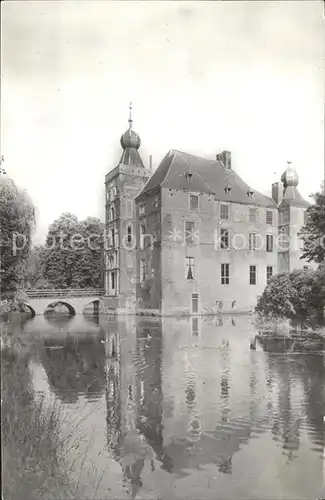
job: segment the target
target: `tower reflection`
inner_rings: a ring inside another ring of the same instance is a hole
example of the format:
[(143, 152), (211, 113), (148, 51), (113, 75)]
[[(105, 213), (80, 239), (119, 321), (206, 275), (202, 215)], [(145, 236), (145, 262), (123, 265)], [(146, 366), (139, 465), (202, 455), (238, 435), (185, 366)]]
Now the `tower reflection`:
[(155, 454), (157, 459), (161, 462), (164, 469), (171, 472), (172, 464), (163, 447), (163, 409), (162, 405), (163, 401), (162, 384), (162, 325), (161, 320), (156, 320), (152, 322), (143, 321), (138, 324), (137, 332), (136, 355), (137, 362), (135, 370), (137, 413), (136, 427), (143, 435)]

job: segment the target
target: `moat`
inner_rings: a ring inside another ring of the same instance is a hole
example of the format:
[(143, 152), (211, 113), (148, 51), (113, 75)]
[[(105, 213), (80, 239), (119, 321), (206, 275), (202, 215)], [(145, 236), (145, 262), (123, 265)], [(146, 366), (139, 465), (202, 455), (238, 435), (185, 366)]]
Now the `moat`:
[[(2, 368), (3, 398), (13, 391), (16, 408), (24, 411), (25, 393), (35, 400), (43, 399), (45, 408), (55, 404), (60, 410), (60, 433), (63, 437), (74, 427), (64, 453), (65, 464), (56, 463), (53, 475), (63, 466), (71, 483), (78, 485), (78, 498), (219, 499), (281, 499), (306, 498), (315, 500), (324, 495), (325, 403), (325, 341), (261, 340), (247, 316), (188, 319), (165, 318), (161, 320), (134, 317), (114, 318), (53, 317), (38, 316), (13, 326), (12, 333), (21, 336), (28, 347), (17, 360), (6, 360)], [(23, 387), (14, 387), (11, 376), (18, 371), (22, 373)], [(52, 492), (45, 498), (60, 498)], [(8, 459), (6, 468), (10, 471), (12, 460)], [(24, 498), (29, 498), (27, 485)]]

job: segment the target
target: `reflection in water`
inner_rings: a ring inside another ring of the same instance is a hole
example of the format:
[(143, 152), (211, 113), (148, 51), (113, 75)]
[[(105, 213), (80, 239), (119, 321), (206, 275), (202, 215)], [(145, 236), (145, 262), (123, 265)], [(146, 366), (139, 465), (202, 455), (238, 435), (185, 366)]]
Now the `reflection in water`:
[(70, 323), (73, 318), (74, 317), (69, 314), (60, 314), (54, 311), (50, 311), (45, 314), (44, 315), (45, 320), (55, 325), (59, 328), (64, 328), (66, 327), (68, 323)]
[(198, 335), (199, 333), (199, 318), (197, 317), (193, 317), (192, 320), (192, 335)]
[[(200, 342), (193, 340), (190, 332), (199, 331), (198, 322), (190, 321), (135, 319), (131, 321), (99, 320), (101, 335), (96, 334), (96, 321), (84, 319), (84, 336), (72, 332), (73, 322), (57, 322), (57, 331), (62, 332), (46, 338), (36, 352), (46, 372), (50, 386), (58, 398), (65, 403), (73, 404), (85, 396), (92, 406), (94, 400), (103, 405), (105, 415), (108, 453), (119, 465), (126, 494), (133, 498), (149, 495), (146, 482), (149, 474), (173, 474), (172, 478), (193, 478), (193, 485), (206, 465), (205, 474), (209, 474), (209, 466), (213, 465), (213, 475), (224, 475), (214, 492), (217, 499), (232, 494), (235, 499), (239, 490), (248, 498), (255, 489), (256, 478), (264, 495), (271, 484), (266, 480), (264, 491), (260, 468), (264, 467), (272, 481), (272, 498), (293, 498), (300, 494), (300, 489), (306, 485), (303, 495), (316, 497), (321, 471), (321, 457), (325, 443), (323, 416), (325, 404), (325, 390), (324, 345), (315, 343), (313, 348), (297, 341), (262, 339), (249, 329), (247, 320), (238, 317), (235, 322), (227, 318), (217, 330), (215, 319), (200, 322)], [(295, 481), (286, 486), (286, 492), (279, 476), (271, 466), (276, 461), (285, 474), (288, 461), (295, 472)], [(313, 462), (310, 475), (304, 476), (305, 468), (303, 460)], [(104, 456), (94, 452), (93, 461), (100, 464)], [(242, 483), (242, 477), (253, 478)], [(235, 493), (232, 489), (234, 484), (239, 486)], [(256, 447), (252, 438), (260, 440)]]
[(48, 378), (49, 383), (54, 392), (60, 399), (63, 403), (74, 403), (78, 401), (79, 395), (83, 394), (84, 396), (93, 400), (98, 399), (103, 392), (105, 387), (104, 368), (104, 349), (97, 341), (90, 339), (78, 339), (71, 337), (67, 337), (60, 342), (56, 339), (47, 339), (44, 343), (44, 347), (40, 354), (40, 358)]
[(105, 337), (105, 378), (106, 410), (107, 434), (107, 445), (109, 450), (116, 459), (119, 459), (120, 455), (121, 421), (121, 364), (118, 346), (120, 345), (119, 333), (115, 330), (107, 331)]

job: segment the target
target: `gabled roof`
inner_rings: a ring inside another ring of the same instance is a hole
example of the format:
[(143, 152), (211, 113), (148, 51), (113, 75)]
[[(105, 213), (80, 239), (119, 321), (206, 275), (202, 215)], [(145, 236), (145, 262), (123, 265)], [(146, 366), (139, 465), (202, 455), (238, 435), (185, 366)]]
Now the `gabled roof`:
[(310, 203), (302, 197), (296, 186), (287, 186), (284, 192), (282, 202), (281, 200), (280, 206), (283, 204), (288, 204), (286, 205), (307, 209), (310, 205)]
[[(184, 189), (195, 192), (213, 194), (217, 200), (224, 201), (271, 207), (276, 209), (276, 203), (270, 198), (254, 190), (252, 199), (246, 193), (252, 189), (231, 169), (226, 169), (220, 161), (206, 159), (200, 157), (176, 150), (171, 150), (164, 158), (160, 164), (137, 197), (138, 198), (142, 196), (158, 186), (176, 189)], [(231, 187), (230, 194), (225, 192), (225, 187)]]

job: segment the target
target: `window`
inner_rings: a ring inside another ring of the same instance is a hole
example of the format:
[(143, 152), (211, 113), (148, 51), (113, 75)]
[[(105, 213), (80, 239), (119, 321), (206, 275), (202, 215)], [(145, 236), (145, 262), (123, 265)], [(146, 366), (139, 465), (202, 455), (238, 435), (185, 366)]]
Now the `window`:
[(266, 213), (266, 224), (272, 225), (273, 223), (273, 212), (271, 210), (267, 210)]
[(127, 228), (127, 242), (129, 245), (132, 241), (132, 228), (133, 227), (129, 226)]
[(115, 186), (111, 187), (110, 192), (110, 193), (109, 197), (111, 201), (116, 197), (117, 191), (116, 187)]
[(199, 295), (197, 294), (192, 294), (192, 313), (198, 313), (198, 305)]
[(145, 225), (141, 225), (140, 228), (140, 248), (143, 249), (145, 245), (145, 231), (146, 233)]
[(249, 250), (251, 250), (255, 251), (256, 249), (256, 233), (249, 233)]
[(228, 285), (230, 281), (229, 273), (229, 269), (230, 265), (228, 263), (226, 264), (221, 264), (221, 284), (224, 285)]
[(116, 287), (116, 276), (114, 272), (112, 272), (111, 275), (111, 290), (115, 291)]
[(145, 260), (140, 260), (140, 282), (144, 282), (146, 278), (145, 265)]
[(191, 221), (186, 221), (185, 224), (185, 240), (188, 245), (193, 244), (194, 242), (195, 234), (195, 223)]
[(229, 249), (229, 230), (227, 229), (221, 228), (220, 233), (220, 248), (223, 249)]
[(129, 198), (127, 198), (126, 201), (126, 217), (129, 218), (133, 218), (133, 200)]
[(114, 220), (115, 218), (115, 208), (113, 207), (112, 206), (110, 210), (111, 220)]
[(109, 267), (111, 270), (114, 266), (114, 258), (111, 254), (109, 257)]
[(139, 204), (139, 215), (141, 215), (145, 213), (145, 204), (141, 204), (140, 206)]
[(220, 207), (220, 218), (226, 220), (230, 219), (229, 218), (229, 205), (223, 204), (221, 204)]
[(255, 208), (249, 208), (249, 222), (256, 223), (257, 221), (257, 209)]
[(269, 252), (273, 252), (273, 235), (271, 234), (267, 234), (266, 237), (266, 251)]
[(273, 267), (271, 266), (267, 266), (266, 270), (266, 274), (267, 284), (272, 277), (273, 275)]
[(190, 211), (198, 211), (199, 203), (199, 197), (196, 195), (190, 195), (189, 199), (190, 203)]
[(303, 270), (305, 270), (305, 271), (309, 269), (309, 267), (307, 266), (303, 266)]
[(249, 277), (250, 285), (256, 285), (256, 273), (257, 275), (256, 265), (251, 265), (249, 269)]
[(157, 196), (154, 201), (153, 204), (153, 205), (156, 209), (159, 205), (159, 197)]
[(112, 229), (111, 234), (112, 245), (115, 246), (115, 231), (116, 230)]
[(192, 257), (186, 257), (186, 279), (189, 280), (193, 280), (194, 278), (194, 258)]

